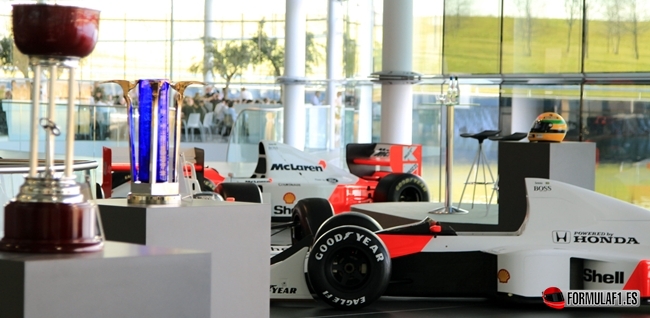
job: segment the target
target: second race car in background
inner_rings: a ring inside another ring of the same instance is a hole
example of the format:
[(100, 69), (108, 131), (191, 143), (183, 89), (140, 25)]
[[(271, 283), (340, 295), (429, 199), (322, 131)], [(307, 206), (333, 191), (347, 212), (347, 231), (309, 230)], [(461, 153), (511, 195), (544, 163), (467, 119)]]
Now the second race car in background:
[[(346, 150), (346, 162), (350, 171), (329, 164), (324, 160), (285, 144), (272, 141), (261, 141), (258, 146), (258, 160), (255, 169), (242, 177), (228, 175), (204, 165), (201, 150), (195, 150), (196, 154), (194, 162), (198, 181), (203, 191), (213, 191), (219, 193), (224, 199), (233, 198), (237, 201), (260, 202), (270, 202), (273, 222), (285, 222), (291, 219), (293, 206), (301, 199), (316, 197), (328, 199), (336, 213), (349, 211), (351, 205), (360, 203), (410, 201), (429, 201), (429, 191), (424, 181), (420, 178), (422, 166), (422, 145), (366, 144), (348, 144)], [(115, 180), (128, 179), (129, 164), (112, 163), (109, 151), (104, 157), (104, 192), (115, 187)]]

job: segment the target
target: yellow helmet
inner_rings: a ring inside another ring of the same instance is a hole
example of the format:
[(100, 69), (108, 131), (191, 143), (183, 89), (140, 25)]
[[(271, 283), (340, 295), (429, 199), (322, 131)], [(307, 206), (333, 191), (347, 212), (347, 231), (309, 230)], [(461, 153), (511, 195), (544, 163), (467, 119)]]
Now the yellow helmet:
[(556, 113), (552, 112), (546, 112), (538, 116), (531, 127), (528, 137), (530, 141), (559, 142), (563, 141), (568, 129), (566, 122), (563, 117)]

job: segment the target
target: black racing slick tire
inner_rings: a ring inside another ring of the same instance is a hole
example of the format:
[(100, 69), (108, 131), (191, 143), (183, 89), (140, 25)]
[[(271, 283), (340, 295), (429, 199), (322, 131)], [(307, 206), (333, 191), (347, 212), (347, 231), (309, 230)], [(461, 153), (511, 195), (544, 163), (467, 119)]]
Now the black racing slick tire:
[(96, 192), (95, 199), (103, 199), (105, 197), (103, 189), (99, 183), (96, 183)]
[(330, 203), (327, 199), (319, 198), (308, 198), (299, 200), (293, 208), (292, 217), (293, 224), (291, 236), (292, 244), (294, 244), (306, 237), (315, 234), (321, 225), (327, 220), (333, 216), (333, 209)]
[(335, 228), (325, 233), (317, 239), (308, 255), (306, 270), (306, 277), (313, 293), (320, 299), (332, 307), (340, 309), (356, 309), (364, 307), (375, 301), (384, 293), (389, 282), (391, 267), (391, 260), (386, 247), (379, 237), (367, 229), (357, 226), (348, 225)]
[(373, 199), (374, 202), (426, 202), (430, 200), (428, 186), (419, 176), (406, 173), (396, 173), (394, 174), (390, 174), (380, 179), (374, 192)]
[(230, 183), (226, 182), (218, 184), (215, 190), (220, 195), (226, 200), (229, 198), (234, 198), (235, 201), (241, 202), (262, 203), (262, 195), (260, 190), (258, 186), (254, 184), (250, 183)]
[(362, 227), (367, 229), (372, 232), (376, 232), (382, 230), (382, 227), (376, 220), (369, 216), (362, 213), (356, 212), (345, 212), (336, 215), (328, 219), (319, 227), (317, 233), (316, 231), (315, 240), (323, 234), (332, 229), (344, 225), (354, 225)]

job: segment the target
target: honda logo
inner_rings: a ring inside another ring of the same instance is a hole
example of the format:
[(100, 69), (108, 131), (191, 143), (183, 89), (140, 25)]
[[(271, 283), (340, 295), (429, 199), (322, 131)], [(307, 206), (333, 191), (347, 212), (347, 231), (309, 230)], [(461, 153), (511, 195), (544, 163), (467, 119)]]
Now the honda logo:
[(571, 232), (569, 231), (553, 231), (552, 234), (553, 243), (566, 244), (570, 243), (571, 236)]

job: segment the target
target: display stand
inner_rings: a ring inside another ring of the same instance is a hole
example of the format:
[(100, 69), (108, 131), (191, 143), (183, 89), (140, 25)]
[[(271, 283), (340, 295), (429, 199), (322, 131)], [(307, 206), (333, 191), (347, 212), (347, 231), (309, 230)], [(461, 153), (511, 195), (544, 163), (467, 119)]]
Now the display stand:
[(446, 108), (446, 117), (445, 160), (445, 198), (443, 207), (432, 210), (430, 213), (435, 214), (465, 214), (469, 212), (467, 210), (461, 209), (452, 205), (452, 183), (451, 185), (453, 166), (453, 144), (454, 122), (454, 108), (458, 103), (445, 102), (439, 105)]
[(179, 206), (169, 205), (138, 205), (128, 204), (126, 199), (106, 199), (97, 201), (101, 211), (106, 240), (148, 245), (194, 249), (212, 252), (212, 288), (211, 317), (269, 317), (269, 296), (270, 274), (269, 260), (270, 234), (270, 208), (268, 204), (200, 200), (182, 201)]
[(35, 317), (62, 318), (77, 317), (111, 318), (120, 317), (157, 318), (162, 317), (209, 317), (211, 287), (209, 283), (211, 256), (206, 252), (164, 248), (157, 248), (114, 242), (105, 242), (103, 251), (89, 253), (57, 254), (40, 254), (0, 252), (0, 318)]
[(461, 104), (458, 102), (459, 98), (458, 93), (458, 84), (456, 78), (456, 89), (453, 88), (454, 82), (450, 80), (450, 93), (439, 95), (437, 105), (442, 107), (446, 110), (445, 123), (446, 128), (445, 141), (445, 195), (444, 206), (428, 212), (434, 214), (467, 214), (468, 211), (452, 205), (452, 188), (453, 166), (454, 131), (454, 114), (456, 106), (478, 106), (478, 104)]

